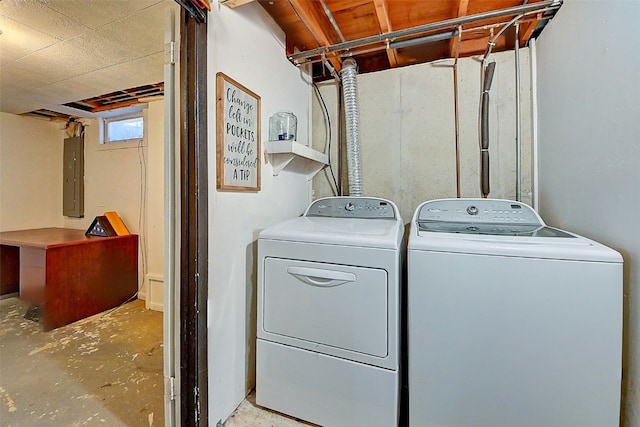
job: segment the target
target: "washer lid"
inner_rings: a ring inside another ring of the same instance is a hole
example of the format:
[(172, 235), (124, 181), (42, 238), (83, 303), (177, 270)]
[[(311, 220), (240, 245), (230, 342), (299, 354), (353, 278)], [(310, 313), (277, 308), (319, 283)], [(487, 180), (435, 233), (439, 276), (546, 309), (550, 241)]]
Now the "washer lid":
[(392, 202), (385, 199), (372, 197), (329, 197), (316, 200), (308, 207), (303, 216), (275, 225), (264, 230), (259, 234), (259, 238), (265, 239), (312, 243), (332, 244), (346, 246), (379, 248), (399, 250), (404, 234), (404, 225), (396, 205)]
[(495, 199), (441, 199), (423, 203), (417, 210), (414, 219), (420, 232), (424, 231), (428, 232), (482, 235), (538, 237), (545, 238), (576, 238), (576, 236), (551, 227), (547, 227), (537, 213), (526, 204), (514, 201)]
[(473, 223), (433, 221), (425, 220), (427, 221), (418, 221), (418, 227), (419, 231), (446, 233), (506, 236), (519, 236), (549, 238), (549, 237), (560, 238), (577, 238), (575, 236), (560, 230), (550, 227), (537, 225), (507, 224), (495, 224)]
[(299, 217), (278, 224), (265, 229), (259, 233), (259, 239), (279, 240), (297, 242), (329, 244), (348, 246), (390, 249), (396, 250), (400, 249), (404, 231), (404, 226), (401, 220), (389, 220), (346, 218), (309, 217)]
[(586, 238), (575, 234), (547, 226), (532, 208), (522, 203), (508, 200), (490, 199), (442, 199), (423, 203), (417, 209), (412, 222), (408, 246), (409, 250), (418, 250), (500, 256), (510, 256), (583, 261), (622, 262), (621, 255), (608, 247)]

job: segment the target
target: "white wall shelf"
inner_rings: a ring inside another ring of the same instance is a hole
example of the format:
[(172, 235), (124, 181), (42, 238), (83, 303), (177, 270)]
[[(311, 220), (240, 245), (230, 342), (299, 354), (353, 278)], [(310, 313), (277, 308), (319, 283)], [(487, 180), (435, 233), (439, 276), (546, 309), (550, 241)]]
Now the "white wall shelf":
[(273, 175), (277, 176), (283, 169), (294, 173), (305, 174), (310, 179), (318, 172), (328, 165), (328, 156), (325, 154), (292, 140), (287, 140), (283, 141), (267, 141), (265, 144), (268, 155), (269, 161), (273, 168)]

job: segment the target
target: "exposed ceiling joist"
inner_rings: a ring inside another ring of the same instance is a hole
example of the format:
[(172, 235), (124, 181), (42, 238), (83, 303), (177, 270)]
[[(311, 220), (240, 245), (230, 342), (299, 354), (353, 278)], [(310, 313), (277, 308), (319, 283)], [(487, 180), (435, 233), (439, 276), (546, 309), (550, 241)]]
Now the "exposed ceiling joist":
[[(469, 0), (458, 0), (455, 6), (454, 11), (454, 16), (458, 17), (467, 16), (468, 10)], [(457, 46), (459, 42), (459, 38), (452, 38), (449, 42), (449, 56), (453, 58), (458, 50), (459, 52), (459, 46)]]
[(143, 103), (150, 97), (161, 96), (164, 94), (164, 82), (132, 88), (105, 94), (100, 96), (76, 101), (64, 104), (65, 106), (79, 110), (93, 113), (97, 113), (122, 108), (124, 108)]
[(91, 109), (91, 113), (96, 113), (104, 111), (107, 111), (120, 108), (124, 108), (139, 104), (141, 102), (137, 99), (131, 99), (125, 101), (115, 102), (111, 104), (107, 104), (95, 107)]
[[(318, 42), (319, 46), (324, 46), (331, 45), (338, 42), (338, 37), (333, 35), (334, 31), (331, 24), (320, 3), (315, 1), (301, 0), (289, 0), (289, 3), (296, 14)], [(329, 59), (335, 69), (340, 72), (341, 66), (341, 61), (338, 57)]]
[[(380, 23), (380, 29), (382, 33), (388, 33), (394, 30), (393, 29), (389, 17), (388, 11), (387, 0), (374, 0), (374, 4), (379, 23)], [(391, 67), (394, 68), (398, 66), (397, 54), (396, 50), (391, 48), (387, 48), (387, 54), (389, 61)]]
[(52, 121), (64, 121), (64, 122), (68, 121), (71, 116), (65, 114), (50, 110), (46, 109), (41, 109), (33, 111), (27, 113), (23, 113), (22, 115)]
[(528, 41), (537, 27), (540, 22), (542, 18), (542, 14), (536, 14), (536, 19), (529, 22), (523, 23), (520, 27), (520, 31), (519, 29), (520, 35), (519, 40), (520, 46), (524, 46)]
[[(313, 64), (314, 79), (321, 80), (328, 78), (325, 68), (320, 65), (352, 56), (358, 64), (360, 72), (369, 72), (433, 61), (453, 57), (459, 52), (460, 58), (483, 54), (493, 34), (507, 24), (512, 25), (514, 17), (520, 25), (520, 46), (526, 46), (531, 36), (537, 34), (563, 4), (561, 0), (359, 0), (257, 0), (282, 28), (286, 36), (286, 54), (289, 60), (296, 65)], [(494, 52), (514, 48), (514, 28), (510, 28), (495, 41)]]
[[(483, 22), (515, 16), (524, 16), (524, 13), (533, 10), (543, 9), (548, 7), (553, 8), (559, 7), (554, 0), (548, 0), (542, 2), (486, 12), (448, 19), (443, 21), (433, 22), (384, 34), (380, 34), (330, 45), (326, 45), (313, 49), (289, 55), (290, 60), (300, 64), (311, 61), (315, 58), (329, 54), (333, 57), (338, 57), (346, 54), (351, 56), (355, 50), (364, 48), (365, 52), (369, 52), (373, 49), (380, 50), (382, 45), (388, 41), (406, 40), (410, 38), (422, 37), (426, 34), (438, 33), (466, 25), (478, 25)], [(514, 19), (509, 22), (513, 23)], [(487, 41), (484, 40), (486, 46)]]

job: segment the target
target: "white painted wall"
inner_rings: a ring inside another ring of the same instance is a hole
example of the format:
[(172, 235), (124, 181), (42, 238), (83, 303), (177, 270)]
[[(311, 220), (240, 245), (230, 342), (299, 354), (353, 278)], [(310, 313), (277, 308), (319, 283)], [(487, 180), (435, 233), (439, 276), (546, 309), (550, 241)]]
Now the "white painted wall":
[[(358, 75), (358, 97), (360, 104), (360, 130), (362, 173), (364, 194), (388, 198), (398, 205), (405, 222), (409, 222), (416, 207), (423, 201), (437, 198), (456, 197), (455, 138), (453, 68), (442, 62), (433, 64), (424, 64)], [(490, 95), (490, 115), (491, 197), (515, 199), (515, 126), (515, 69), (513, 52), (495, 53), (489, 58), (497, 63)], [(459, 60), (459, 102), (460, 124), (461, 197), (480, 197), (478, 119), (480, 95), (480, 64), (477, 60), (469, 58)], [(528, 49), (521, 49), (522, 162), (522, 201), (530, 203), (531, 148), (529, 57)], [(336, 91), (334, 82), (323, 83), (320, 90), (331, 113), (333, 164), (337, 165), (337, 144)], [(325, 152), (327, 129), (319, 101), (314, 95), (313, 112), (313, 147)], [(326, 170), (314, 177), (314, 197), (329, 196), (331, 192)]]
[(262, 189), (258, 192), (233, 192), (216, 190), (216, 97), (215, 76), (220, 70), (261, 97), (261, 140), (268, 138), (268, 118), (277, 111), (285, 109), (294, 112), (298, 119), (298, 140), (304, 142), (309, 138), (310, 97), (309, 78), (288, 62), (284, 55), (285, 49), (284, 35), (258, 3), (251, 3), (236, 9), (216, 5), (209, 15), (208, 56), (208, 70), (209, 244), (209, 418), (212, 425), (227, 418), (253, 387), (255, 379), (256, 301), (256, 276), (257, 234), (265, 227), (301, 214), (310, 201), (310, 184), (305, 176), (282, 172), (276, 178), (272, 174), (272, 168), (262, 160)]
[(623, 358), (624, 381), (623, 390), (625, 426), (640, 427), (640, 232), (637, 225), (640, 208), (640, 58), (640, 33), (636, 30), (640, 19), (640, 2), (633, 0), (566, 1), (555, 18), (545, 29), (538, 41), (539, 125), (540, 148), (539, 171), (540, 209), (542, 217), (550, 224), (571, 230), (595, 239), (620, 251), (625, 259), (624, 282), (624, 308), (625, 312)]
[(0, 112), (0, 231), (48, 227), (60, 227), (62, 223), (62, 172), (64, 131), (60, 129), (60, 122), (56, 123)]
[(147, 277), (145, 293), (146, 307), (157, 310), (162, 310), (164, 297), (163, 283), (164, 269), (164, 222), (165, 218), (164, 211), (164, 100), (150, 102), (147, 109), (148, 131), (147, 137), (148, 145), (147, 153), (148, 157), (147, 162), (146, 224), (144, 233), (146, 237), (146, 271)]
[(83, 218), (64, 217), (62, 226), (67, 228), (84, 229), (88, 228), (95, 216), (103, 215), (105, 211), (116, 211), (122, 219), (129, 231), (136, 234), (140, 231), (138, 224), (141, 196), (141, 164), (142, 155), (147, 156), (147, 148), (134, 145), (129, 148), (112, 149), (107, 145), (100, 144), (99, 128), (97, 119), (83, 119), (85, 125), (85, 174), (84, 178), (85, 192), (85, 212)]

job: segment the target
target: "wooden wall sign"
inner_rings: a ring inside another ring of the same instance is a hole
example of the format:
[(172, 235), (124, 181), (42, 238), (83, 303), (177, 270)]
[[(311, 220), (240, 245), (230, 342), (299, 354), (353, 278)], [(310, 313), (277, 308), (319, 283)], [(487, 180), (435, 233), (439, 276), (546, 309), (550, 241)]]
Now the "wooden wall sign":
[(223, 73), (219, 72), (216, 76), (217, 110), (217, 142), (216, 146), (217, 164), (217, 188), (222, 190), (245, 191), (260, 191), (261, 165), (260, 153), (261, 149), (260, 130), (260, 97)]

